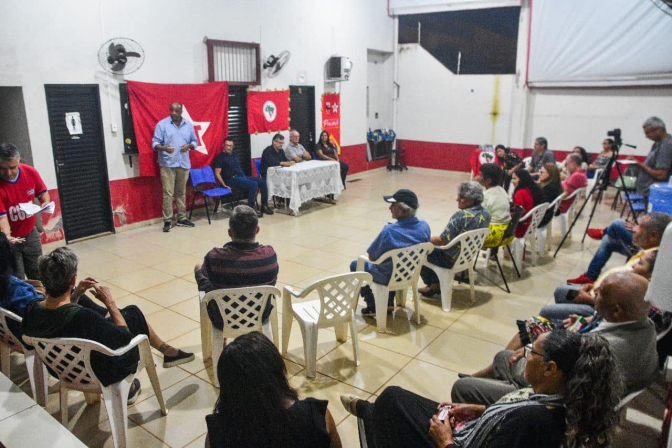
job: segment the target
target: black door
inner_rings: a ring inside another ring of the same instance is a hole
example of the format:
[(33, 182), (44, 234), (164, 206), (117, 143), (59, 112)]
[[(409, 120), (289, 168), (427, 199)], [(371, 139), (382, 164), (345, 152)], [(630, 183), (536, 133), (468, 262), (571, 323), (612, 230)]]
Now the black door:
[(314, 153), (315, 145), (315, 90), (314, 86), (290, 86), (290, 125), (292, 129), (296, 129), (300, 134), (300, 142), (308, 152)]
[(45, 85), (49, 121), (51, 130), (52, 143), (65, 237), (68, 242), (82, 238), (114, 231), (103, 135), (101, 111), (98, 85)]
[[(248, 133), (247, 110), (247, 102), (246, 98), (248, 86), (233, 86), (229, 85), (229, 92), (228, 121), (228, 136), (234, 140), (234, 152), (238, 157), (241, 166), (246, 175), (251, 175), (251, 151), (250, 136)], [(216, 152), (220, 152), (223, 148), (218, 148)]]

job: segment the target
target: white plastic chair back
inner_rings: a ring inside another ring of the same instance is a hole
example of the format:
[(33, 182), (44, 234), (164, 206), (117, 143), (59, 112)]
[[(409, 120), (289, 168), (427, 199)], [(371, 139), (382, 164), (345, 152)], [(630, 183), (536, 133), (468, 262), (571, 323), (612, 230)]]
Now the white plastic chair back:
[[(536, 231), (550, 203), (542, 203), (532, 209), (525, 215), (521, 218), (520, 223), (529, 220), (530, 223), (523, 237), (514, 239), (512, 243), (513, 255), (516, 265), (519, 266), (521, 274), (523, 270), (523, 255), (525, 247), (525, 241), (529, 239), (531, 243), (534, 243), (536, 239)], [(533, 247), (532, 253), (535, 254), (536, 252)]]
[(557, 211), (559, 204), (564, 197), (566, 193), (561, 193), (548, 205), (547, 212), (549, 209), (553, 209), (553, 216), (550, 220), (545, 227), (537, 229), (536, 235), (538, 244), (538, 251), (539, 257), (548, 250), (550, 250), (551, 240), (552, 242), (554, 216)]
[[(265, 330), (262, 320), (264, 310), (268, 301), (280, 296), (280, 290), (272, 286), (256, 286), (252, 287), (236, 288), (215, 290), (203, 295), (200, 300), (201, 334), (201, 339), (204, 361), (212, 357), (213, 380), (215, 386), (219, 387), (216, 371), (220, 355), (223, 350), (226, 339), (232, 339), (245, 334), (256, 331), (263, 333), (269, 336)], [(214, 299), (224, 322), (223, 331), (213, 327), (207, 312), (207, 305)], [(277, 324), (277, 311), (275, 306), (269, 319), (272, 329), (272, 339), (277, 348), (279, 342)]]
[(374, 262), (369, 261), (367, 256), (359, 256), (357, 264), (357, 271), (364, 271), (364, 263), (380, 264), (391, 258), (393, 267), (390, 282), (386, 285), (380, 285), (376, 283), (370, 283), (375, 299), (377, 327), (379, 332), (386, 332), (388, 295), (389, 291), (397, 291), (396, 299), (399, 306), (405, 306), (407, 288), (412, 288), (417, 323), (420, 324), (419, 303), (417, 289), (417, 284), (421, 266), (425, 261), (428, 254), (435, 247), (430, 243), (421, 243), (415, 245), (389, 251), (382, 255)]
[[(328, 277), (317, 281), (306, 287), (303, 291), (299, 292), (288, 286), (283, 288), (283, 310), (282, 349), (283, 357), (287, 352), (291, 331), (292, 319), (295, 318), (302, 329), (306, 367), (306, 377), (315, 377), (315, 367), (316, 361), (318, 328), (335, 327), (337, 341), (344, 342), (347, 338), (347, 326), (350, 326), (355, 362), (356, 366), (360, 365), (357, 334), (355, 323), (355, 312), (361, 288), (365, 282), (372, 282), (371, 274), (364, 272), (354, 272)], [(292, 297), (303, 299), (316, 295), (317, 299), (296, 302), (292, 303)]]
[(35, 356), (34, 350), (30, 347), (26, 346), (10, 331), (8, 321), (14, 321), (18, 325), (22, 323), (22, 318), (10, 311), (0, 307), (0, 369), (5, 376), (10, 378), (11, 370), (10, 354), (12, 350), (24, 354), (25, 361), (33, 397), (36, 402), (42, 406), (46, 406), (46, 401), (48, 385), (48, 378), (46, 370), (40, 361)]
[(560, 232), (563, 237), (567, 233), (569, 225), (569, 221), (573, 220), (580, 206), (579, 203), (585, 197), (586, 191), (586, 187), (583, 187), (576, 190), (571, 194), (562, 200), (574, 199), (572, 203), (566, 212), (561, 214), (557, 217), (560, 222)]
[(482, 247), (484, 241), (490, 231), (488, 227), (485, 228), (473, 230), (461, 234), (448, 244), (437, 248), (445, 251), (460, 244), (460, 253), (452, 269), (438, 266), (426, 261), (424, 265), (432, 270), (437, 274), (440, 284), (442, 308), (444, 312), (449, 312), (451, 308), (453, 283), (455, 274), (464, 271), (468, 269), (471, 294), (471, 301), (475, 303), (474, 278), (474, 272), (473, 268), (474, 260), (478, 255)]
[(587, 193), (591, 192), (595, 186), (595, 185), (600, 179), (604, 170), (603, 168), (599, 168), (601, 169), (596, 169), (593, 178), (588, 179), (587, 181), (587, 185), (586, 189)]
[(528, 169), (531, 163), (532, 157), (530, 156), (522, 159), (524, 164), (524, 168), (527, 169)]
[[(76, 338), (38, 338), (24, 335), (22, 339), (34, 347), (42, 362), (56, 374), (60, 381), (60, 404), (62, 424), (67, 427), (68, 421), (68, 389), (81, 391), (87, 394), (87, 403), (91, 403), (92, 394), (98, 396), (102, 393), (109, 419), (115, 447), (127, 447), (127, 398), (135, 375), (144, 367), (147, 371), (163, 416), (167, 414), (147, 335), (136, 335), (127, 346), (114, 350), (94, 341)], [(102, 385), (91, 367), (91, 352), (99, 352), (106, 356), (117, 357), (127, 353), (135, 347), (139, 348), (140, 358), (137, 371), (119, 382), (106, 387)]]

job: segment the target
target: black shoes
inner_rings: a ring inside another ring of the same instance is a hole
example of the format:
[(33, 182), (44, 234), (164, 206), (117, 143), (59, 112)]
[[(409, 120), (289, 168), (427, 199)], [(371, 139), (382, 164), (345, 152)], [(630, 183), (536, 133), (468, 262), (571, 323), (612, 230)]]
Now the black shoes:
[(186, 219), (181, 219), (176, 222), (176, 225), (181, 227), (185, 227), (192, 228), (196, 226), (190, 221)]
[(186, 352), (178, 349), (178, 354), (174, 356), (168, 356), (164, 355), (164, 359), (163, 366), (164, 368), (168, 368), (176, 366), (190, 362), (195, 359), (195, 354)]
[(164, 224), (163, 228), (163, 232), (170, 232), (171, 228), (171, 222), (169, 221), (165, 221)]
[(141, 389), (141, 384), (139, 380), (140, 379), (134, 378), (132, 385), (129, 391), (127, 402), (127, 406), (130, 406), (134, 404), (137, 400), (139, 396)]
[(262, 205), (261, 210), (264, 214), (271, 215), (275, 214), (273, 213), (275, 212), (266, 205)]

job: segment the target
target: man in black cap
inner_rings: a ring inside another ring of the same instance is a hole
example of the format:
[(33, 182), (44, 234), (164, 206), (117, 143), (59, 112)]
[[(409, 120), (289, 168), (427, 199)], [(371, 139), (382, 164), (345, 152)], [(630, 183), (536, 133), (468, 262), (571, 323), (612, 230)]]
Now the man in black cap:
[[(431, 233), (429, 225), (423, 220), (419, 219), (415, 216), (419, 203), (415, 193), (407, 189), (401, 189), (392, 195), (383, 197), (385, 201), (391, 204), (389, 208), (393, 217), (398, 222), (386, 224), (380, 233), (367, 249), (369, 260), (375, 261), (388, 251), (430, 241)], [(384, 285), (389, 283), (392, 271), (392, 261), (388, 260), (378, 265), (365, 263), (365, 271), (370, 272), (373, 278), (373, 282)], [(375, 316), (375, 300), (371, 289), (368, 285), (363, 287), (361, 293), (367, 305), (362, 311), (362, 316)], [(350, 271), (356, 271), (357, 260), (351, 262)], [(389, 304), (394, 306), (393, 298), (395, 293), (390, 293)]]

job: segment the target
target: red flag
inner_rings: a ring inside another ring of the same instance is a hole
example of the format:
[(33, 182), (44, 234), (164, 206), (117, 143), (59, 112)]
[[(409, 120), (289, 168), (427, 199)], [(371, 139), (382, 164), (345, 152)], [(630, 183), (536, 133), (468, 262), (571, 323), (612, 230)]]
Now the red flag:
[(151, 143), (155, 127), (158, 122), (169, 115), (170, 103), (179, 102), (183, 104), (183, 119), (189, 120), (194, 126), (198, 142), (196, 150), (190, 152), (191, 166), (197, 168), (210, 165), (215, 157), (228, 130), (228, 83), (220, 82), (201, 84), (157, 84), (127, 81), (129, 97), (139, 154), (140, 176), (157, 176), (159, 172), (156, 153), (152, 150)]
[(277, 132), (289, 129), (289, 90), (283, 90), (281, 91), (273, 91), (263, 92), (249, 91), (247, 95), (248, 133), (253, 134), (261, 132)]

